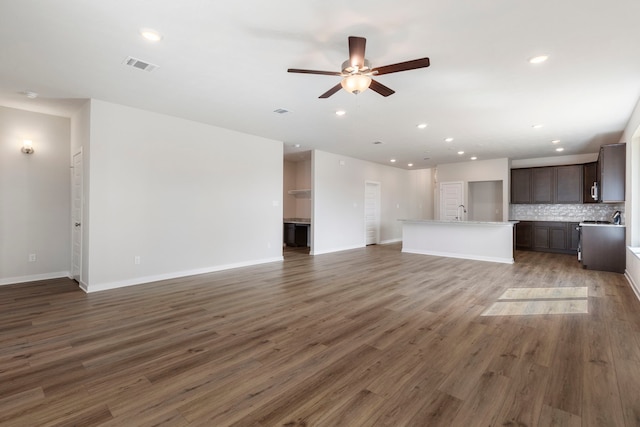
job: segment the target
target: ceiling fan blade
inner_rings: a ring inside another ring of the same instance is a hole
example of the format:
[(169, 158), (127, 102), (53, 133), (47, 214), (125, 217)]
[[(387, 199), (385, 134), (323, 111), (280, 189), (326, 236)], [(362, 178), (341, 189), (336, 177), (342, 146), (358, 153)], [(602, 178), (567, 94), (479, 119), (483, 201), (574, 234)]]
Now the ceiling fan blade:
[(372, 79), (369, 88), (374, 91), (385, 97), (389, 96), (395, 93), (395, 91), (384, 85)]
[(319, 98), (327, 98), (331, 96), (336, 93), (342, 88), (341, 83), (339, 83), (333, 87), (326, 92), (319, 96)]
[(351, 66), (356, 66), (356, 64), (358, 68), (363, 68), (364, 66), (365, 57), (366, 39), (362, 37), (350, 36), (348, 37), (349, 44), (349, 61)]
[(341, 72), (321, 71), (316, 70), (296, 69), (290, 69), (286, 70), (291, 73), (315, 74), (320, 75), (322, 75), (341, 76)]
[(414, 60), (407, 61), (395, 64), (378, 67), (373, 68), (374, 75), (380, 75), (393, 73), (403, 71), (411, 70), (415, 69), (428, 67), (430, 64), (429, 58), (423, 58)]

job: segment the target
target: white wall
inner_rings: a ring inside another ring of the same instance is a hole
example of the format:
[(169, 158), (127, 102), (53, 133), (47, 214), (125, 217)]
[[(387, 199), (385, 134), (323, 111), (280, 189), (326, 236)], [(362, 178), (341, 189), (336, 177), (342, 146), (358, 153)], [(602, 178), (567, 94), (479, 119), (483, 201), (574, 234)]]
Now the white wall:
[(434, 174), (432, 169), (409, 170), (410, 182), (410, 197), (409, 201), (410, 215), (412, 219), (433, 219), (434, 208), (433, 187), (433, 182)]
[[(91, 106), (89, 228), (89, 260), (88, 291), (92, 291), (282, 259), (283, 143), (177, 118), (100, 101), (92, 99)], [(140, 257), (140, 265), (133, 263), (136, 256)]]
[[(626, 192), (625, 196), (626, 244), (636, 248), (640, 246), (640, 100), (639, 100), (622, 135), (620, 142), (626, 142)], [(633, 251), (628, 249), (626, 253), (626, 275), (634, 288), (636, 295), (640, 298), (640, 253), (636, 250)]]
[[(49, 278), (68, 276), (70, 263), (69, 253), (70, 241), (70, 166), (68, 153), (70, 148), (70, 119), (9, 108), (0, 107), (0, 284), (16, 283)], [(32, 140), (35, 152), (29, 155), (20, 152), (24, 138)], [(36, 255), (36, 262), (28, 262), (29, 253)]]
[(439, 183), (448, 182), (463, 181), (465, 190), (465, 196), (464, 205), (468, 206), (468, 183), (475, 181), (502, 181), (502, 220), (507, 222), (509, 210), (508, 208), (510, 185), (510, 175), (509, 160), (507, 158), (488, 160), (456, 163), (437, 165), (437, 182), (433, 182), (436, 189), (435, 206), (434, 205), (436, 217), (439, 218), (439, 199), (438, 195)]
[(283, 164), (284, 175), (283, 178), (283, 218), (296, 218), (296, 198), (292, 195), (288, 194), (288, 191), (297, 189), (296, 183), (297, 167), (297, 162), (294, 162), (285, 160)]
[(311, 160), (297, 161), (290, 161), (284, 160), (284, 192), (283, 196), (284, 204), (284, 218), (311, 218), (311, 201), (310, 197), (304, 196), (287, 194), (289, 190), (298, 190), (311, 189)]
[[(296, 189), (311, 189), (311, 159), (308, 160), (296, 162)], [(311, 218), (311, 199), (307, 197), (294, 197), (296, 208), (295, 218)]]
[(430, 197), (430, 171), (409, 171), (315, 150), (312, 156), (312, 179), (313, 195), (312, 218), (312, 254), (318, 254), (361, 247), (365, 246), (364, 195), (366, 181), (379, 182), (381, 191), (381, 222), (380, 239), (381, 243), (400, 241), (402, 237), (402, 225), (397, 219), (422, 218), (420, 208), (424, 209)]

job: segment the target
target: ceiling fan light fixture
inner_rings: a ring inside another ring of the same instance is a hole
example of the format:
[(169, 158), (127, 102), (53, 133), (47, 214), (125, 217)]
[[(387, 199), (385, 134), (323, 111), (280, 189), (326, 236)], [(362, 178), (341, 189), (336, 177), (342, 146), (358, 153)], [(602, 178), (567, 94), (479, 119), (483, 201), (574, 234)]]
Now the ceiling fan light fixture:
[(359, 74), (355, 74), (345, 77), (341, 82), (341, 86), (347, 91), (354, 94), (359, 94), (368, 89), (372, 81), (371, 77), (365, 75)]

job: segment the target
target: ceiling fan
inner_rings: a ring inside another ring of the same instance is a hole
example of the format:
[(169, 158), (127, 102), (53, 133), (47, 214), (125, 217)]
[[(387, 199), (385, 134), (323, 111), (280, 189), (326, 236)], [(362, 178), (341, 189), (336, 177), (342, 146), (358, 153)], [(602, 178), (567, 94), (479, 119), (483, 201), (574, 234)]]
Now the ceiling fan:
[(348, 36), (349, 48), (349, 59), (342, 64), (342, 72), (336, 72), (288, 68), (287, 72), (294, 73), (313, 74), (339, 76), (343, 77), (342, 81), (318, 97), (321, 98), (328, 98), (343, 88), (351, 93), (357, 94), (369, 88), (385, 97), (392, 95), (395, 91), (371, 78), (371, 76), (376, 76), (427, 67), (431, 64), (427, 57), (379, 67), (371, 68), (371, 64), (365, 57), (366, 39), (362, 37)]

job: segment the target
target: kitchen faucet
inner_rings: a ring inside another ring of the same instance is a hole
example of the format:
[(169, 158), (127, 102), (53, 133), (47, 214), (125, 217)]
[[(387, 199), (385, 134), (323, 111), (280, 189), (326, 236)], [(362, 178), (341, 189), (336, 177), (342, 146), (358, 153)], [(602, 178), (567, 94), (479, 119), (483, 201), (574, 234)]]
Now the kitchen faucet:
[(458, 215), (457, 219), (460, 221), (464, 220), (463, 219), (463, 216), (465, 213), (466, 215), (467, 211), (464, 205), (462, 204), (460, 205), (459, 205), (457, 209), (458, 211), (457, 213), (459, 214), (459, 210), (462, 206), (463, 214), (463, 215)]

